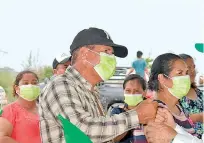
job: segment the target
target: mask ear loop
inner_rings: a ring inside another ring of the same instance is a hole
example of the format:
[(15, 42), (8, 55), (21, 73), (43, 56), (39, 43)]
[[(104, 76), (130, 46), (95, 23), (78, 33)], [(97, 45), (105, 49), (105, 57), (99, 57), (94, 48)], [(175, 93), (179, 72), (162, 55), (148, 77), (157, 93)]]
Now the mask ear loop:
[[(89, 49), (87, 50), (91, 52), (92, 52), (100, 56), (100, 54), (96, 52)], [(87, 62), (94, 67), (95, 65), (87, 60), (88, 59), (85, 59), (86, 61)]]
[(165, 74), (163, 74), (164, 76), (170, 79), (173, 79), (171, 78)]
[[(163, 74), (164, 76), (172, 80), (174, 80), (165, 74)], [(165, 88), (170, 89), (164, 84), (163, 84)]]
[(96, 54), (100, 55), (100, 54), (92, 50), (89, 49), (87, 50)]

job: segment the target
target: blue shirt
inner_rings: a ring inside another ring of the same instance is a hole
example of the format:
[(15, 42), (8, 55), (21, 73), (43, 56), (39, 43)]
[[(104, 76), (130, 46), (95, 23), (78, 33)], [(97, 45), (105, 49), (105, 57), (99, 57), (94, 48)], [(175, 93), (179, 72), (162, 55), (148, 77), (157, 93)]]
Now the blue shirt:
[(144, 59), (139, 59), (135, 60), (132, 64), (132, 67), (135, 69), (136, 73), (137, 74), (141, 76), (142, 77), (144, 77), (144, 72), (147, 64), (146, 63)]

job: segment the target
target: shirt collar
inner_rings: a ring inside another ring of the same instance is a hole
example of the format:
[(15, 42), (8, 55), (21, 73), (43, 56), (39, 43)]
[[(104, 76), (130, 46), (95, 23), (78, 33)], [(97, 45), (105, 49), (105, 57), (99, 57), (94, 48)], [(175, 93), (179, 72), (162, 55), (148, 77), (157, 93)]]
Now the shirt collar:
[(92, 86), (85, 78), (81, 76), (81, 75), (74, 67), (70, 66), (69, 66), (66, 71), (66, 74), (68, 74), (68, 76), (71, 76), (76, 84), (80, 85), (81, 86), (82, 85), (89, 90), (91, 90)]

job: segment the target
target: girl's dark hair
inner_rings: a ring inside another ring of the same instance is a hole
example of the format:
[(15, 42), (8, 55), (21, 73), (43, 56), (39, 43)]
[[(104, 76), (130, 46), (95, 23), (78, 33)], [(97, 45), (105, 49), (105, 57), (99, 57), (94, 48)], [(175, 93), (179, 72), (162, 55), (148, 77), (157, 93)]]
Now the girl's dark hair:
[[(193, 59), (190, 55), (184, 54), (179, 54), (180, 57), (186, 62), (187, 59), (192, 59), (193, 61)], [(195, 82), (194, 81), (191, 85), (191, 88), (196, 89), (197, 87)]]
[(37, 75), (37, 74), (34, 73), (34, 72), (27, 70), (23, 71), (22, 71), (19, 73), (18, 74), (16, 77), (16, 78), (14, 82), (13, 89), (13, 96), (16, 96), (15, 86), (19, 86), (19, 83), (21, 79), (22, 79), (24, 74), (33, 74), (35, 76), (38, 81), (39, 81), (39, 79)]
[(179, 56), (172, 53), (164, 53), (166, 54), (159, 55), (154, 61), (151, 68), (151, 72), (150, 77), (148, 83), (148, 89), (150, 89), (152, 91), (157, 91), (159, 90), (159, 86), (158, 75), (160, 74), (164, 74), (168, 76), (169, 76), (169, 74), (172, 70), (172, 65), (173, 65), (175, 61), (181, 59), (181, 57), (179, 57)]
[(145, 79), (140, 76), (141, 75), (134, 74), (130, 74), (132, 75), (128, 75), (125, 79), (123, 83), (123, 89), (125, 89), (126, 85), (127, 82), (133, 80), (137, 80), (141, 85), (143, 90), (146, 90), (146, 81), (144, 80)]

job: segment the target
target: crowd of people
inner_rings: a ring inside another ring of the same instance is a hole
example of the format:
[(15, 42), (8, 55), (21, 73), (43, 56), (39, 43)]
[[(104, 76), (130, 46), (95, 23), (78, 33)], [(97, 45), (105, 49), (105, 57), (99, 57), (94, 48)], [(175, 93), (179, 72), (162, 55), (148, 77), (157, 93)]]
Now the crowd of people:
[[(105, 112), (99, 99), (99, 93), (96, 85), (101, 82), (110, 79), (114, 74), (116, 67), (116, 57), (125, 58), (128, 54), (128, 49), (124, 46), (115, 44), (108, 33), (102, 29), (94, 28), (89, 28), (81, 31), (76, 35), (70, 47), (71, 56), (64, 54), (56, 57), (53, 62), (53, 67), (54, 75), (41, 91), (37, 75), (31, 71), (22, 71), (17, 76), (13, 86), (13, 94), (18, 100), (5, 106), (2, 111), (0, 117), (0, 143), (67, 143), (70, 139), (69, 134), (74, 130), (68, 128), (68, 124), (63, 124), (61, 119), (75, 126), (87, 137), (94, 143), (112, 142), (123, 143), (202, 143), (203, 129), (203, 93), (197, 87), (195, 81), (195, 64), (191, 56), (184, 54), (178, 55), (171, 53), (160, 54), (154, 61), (149, 74), (149, 78), (148, 83), (144, 77), (146, 69), (146, 64), (142, 57), (142, 51), (137, 52), (137, 60), (133, 62), (131, 71), (128, 74), (123, 83), (124, 97), (124, 101), (116, 106), (112, 107), (109, 112)], [(82, 140), (76, 132), (75, 139), (75, 143), (80, 142), (88, 143), (88, 141)], [(153, 97), (147, 96), (147, 91), (154, 93)], [(130, 75), (134, 71), (136, 72)]]

